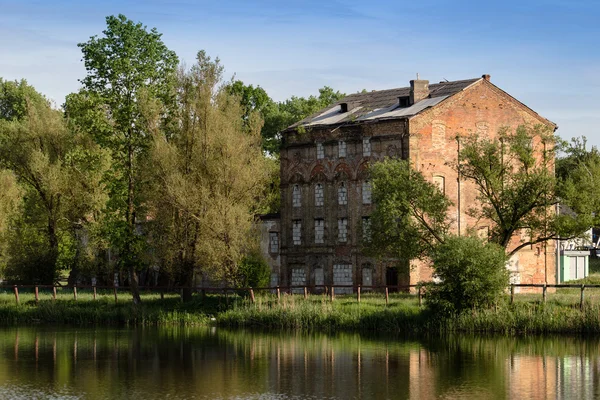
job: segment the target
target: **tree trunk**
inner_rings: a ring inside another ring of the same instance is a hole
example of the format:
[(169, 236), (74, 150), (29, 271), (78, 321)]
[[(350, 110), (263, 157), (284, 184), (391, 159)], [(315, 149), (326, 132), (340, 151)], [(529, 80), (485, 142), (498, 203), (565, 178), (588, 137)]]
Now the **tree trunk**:
[(49, 250), (49, 254), (48, 265), (45, 267), (49, 270), (43, 272), (41, 275), (43, 284), (54, 284), (54, 280), (56, 277), (57, 263), (59, 250), (58, 247), (58, 237), (56, 231), (56, 222), (52, 217), (48, 217), (48, 232)]
[(126, 248), (128, 263), (128, 267), (130, 282), (130, 288), (134, 305), (135, 304), (141, 304), (141, 299), (139, 291), (139, 285), (138, 276), (135, 268), (135, 264), (130, 257), (132, 256), (131, 251), (132, 251), (131, 244), (134, 239), (135, 241), (135, 220), (134, 197), (133, 165), (133, 146), (129, 144), (128, 153), (128, 194), (127, 198), (128, 206), (127, 218), (129, 239), (127, 242)]

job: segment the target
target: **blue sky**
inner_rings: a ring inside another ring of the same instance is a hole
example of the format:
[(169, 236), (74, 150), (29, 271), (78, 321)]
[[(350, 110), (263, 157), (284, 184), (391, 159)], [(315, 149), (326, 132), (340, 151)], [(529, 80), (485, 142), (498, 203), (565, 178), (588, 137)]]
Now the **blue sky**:
[(487, 2), (429, 0), (409, 1), (297, 1), (160, 1), (115, 1), (89, 2), (70, 0), (44, 1), (0, 1), (0, 77), (7, 79), (25, 79), (60, 105), (66, 94), (77, 90), (85, 71), (77, 44), (105, 29), (105, 16), (119, 13), (160, 31), (166, 44), (188, 64), (193, 63), (196, 52), (201, 49), (221, 58), (228, 75), (234, 74), (244, 82), (262, 86), (276, 100), (313, 94), (325, 84), (349, 94), (363, 89), (372, 90), (406, 86), (417, 74), (433, 82), (478, 77), (485, 73), (491, 74), (492, 82), (557, 124), (562, 138), (585, 135), (590, 143), (600, 146), (600, 23), (600, 1), (534, 0)]

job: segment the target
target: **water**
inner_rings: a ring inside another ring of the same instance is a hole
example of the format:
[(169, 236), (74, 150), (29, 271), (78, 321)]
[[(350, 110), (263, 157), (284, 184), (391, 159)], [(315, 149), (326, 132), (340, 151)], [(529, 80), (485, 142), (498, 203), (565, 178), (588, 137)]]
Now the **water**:
[(65, 328), (31, 327), (0, 329), (0, 399), (117, 399), (121, 398), (162, 399), (427, 399), (519, 398), (550, 399), (593, 398), (600, 395), (600, 339), (565, 337), (539, 338), (489, 338), (457, 336), (425, 339), (371, 338), (352, 334), (328, 335), (274, 334), (206, 328), (136, 328), (132, 329)]

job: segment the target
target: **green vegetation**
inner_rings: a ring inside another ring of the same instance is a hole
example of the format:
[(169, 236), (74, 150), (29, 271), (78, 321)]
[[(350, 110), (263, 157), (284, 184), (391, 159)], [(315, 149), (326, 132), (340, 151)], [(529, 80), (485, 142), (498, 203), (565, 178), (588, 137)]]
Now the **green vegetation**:
[[(333, 302), (324, 295), (310, 295), (306, 301), (302, 295), (282, 295), (279, 303), (274, 294), (258, 293), (254, 304), (246, 293), (223, 295), (208, 294), (203, 298), (199, 293), (189, 302), (182, 303), (178, 293), (166, 293), (163, 300), (158, 294), (141, 293), (143, 304), (134, 305), (128, 292), (119, 292), (119, 301), (115, 305), (112, 291), (98, 292), (98, 300), (93, 301), (90, 289), (79, 289), (77, 302), (70, 290), (59, 291), (57, 302), (52, 301), (50, 290), (40, 292), (40, 302), (36, 306), (33, 293), (20, 292), (20, 305), (15, 304), (14, 295), (10, 292), (0, 293), (0, 324), (5, 325), (30, 323), (85, 325), (217, 325), (227, 327), (246, 327), (262, 329), (297, 330), (327, 332), (372, 332), (400, 334), (416, 333), (473, 332), (515, 334), (532, 333), (600, 333), (600, 289), (587, 289), (584, 307), (579, 309), (579, 289), (562, 289), (548, 295), (547, 302), (543, 304), (541, 294), (516, 294), (512, 306), (508, 294), (499, 298), (493, 307), (474, 309), (451, 318), (442, 317), (425, 307), (419, 307), (417, 297), (413, 295), (391, 293), (388, 306), (382, 293), (363, 293), (360, 305), (354, 296), (337, 296)], [(587, 281), (599, 282), (600, 278), (593, 277)]]

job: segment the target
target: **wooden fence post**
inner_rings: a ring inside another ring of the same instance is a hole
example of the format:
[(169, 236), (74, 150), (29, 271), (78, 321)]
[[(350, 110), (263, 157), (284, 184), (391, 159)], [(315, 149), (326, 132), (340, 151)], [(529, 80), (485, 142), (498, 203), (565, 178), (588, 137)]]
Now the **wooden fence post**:
[(35, 299), (37, 305), (39, 302), (39, 294), (38, 287), (36, 284), (35, 289)]
[(93, 299), (94, 301), (97, 300), (97, 293), (96, 286), (93, 286)]
[(584, 302), (584, 292), (585, 286), (583, 283), (581, 286), (580, 303), (580, 310), (583, 310)]
[(511, 295), (510, 302), (511, 306), (514, 302), (515, 287), (514, 284), (510, 284), (510, 293), (511, 291), (510, 297)]
[(362, 286), (358, 285), (357, 290), (357, 302), (360, 303), (361, 301), (361, 287)]
[(163, 300), (164, 300), (164, 289), (161, 289), (160, 292), (160, 299)]
[(116, 305), (118, 303), (117, 288), (116, 286), (113, 287), (115, 301)]
[(17, 285), (14, 285), (14, 292), (17, 306), (18, 305), (20, 304), (19, 298), (19, 294)]
[(418, 287), (418, 302), (420, 308), (422, 305), (422, 287), (420, 284)]
[(77, 301), (77, 288), (75, 284), (73, 287), (74, 300)]
[(278, 304), (280, 301), (281, 294), (280, 292), (280, 288), (278, 285), (276, 288), (277, 300)]
[(388, 306), (389, 302), (389, 290), (387, 286), (385, 288), (385, 297), (386, 307)]
[(544, 283), (543, 288), (543, 303), (546, 303), (547, 292), (547, 288), (546, 283)]
[(306, 300), (308, 296), (308, 291), (306, 286), (304, 286), (304, 300)]
[(331, 286), (330, 289), (330, 299), (333, 303), (335, 296), (334, 286)]
[(56, 301), (57, 294), (56, 291), (56, 286), (53, 286), (53, 301)]
[(255, 297), (253, 289), (250, 286), (249, 290), (252, 304), (253, 303), (254, 305), (255, 301)]

